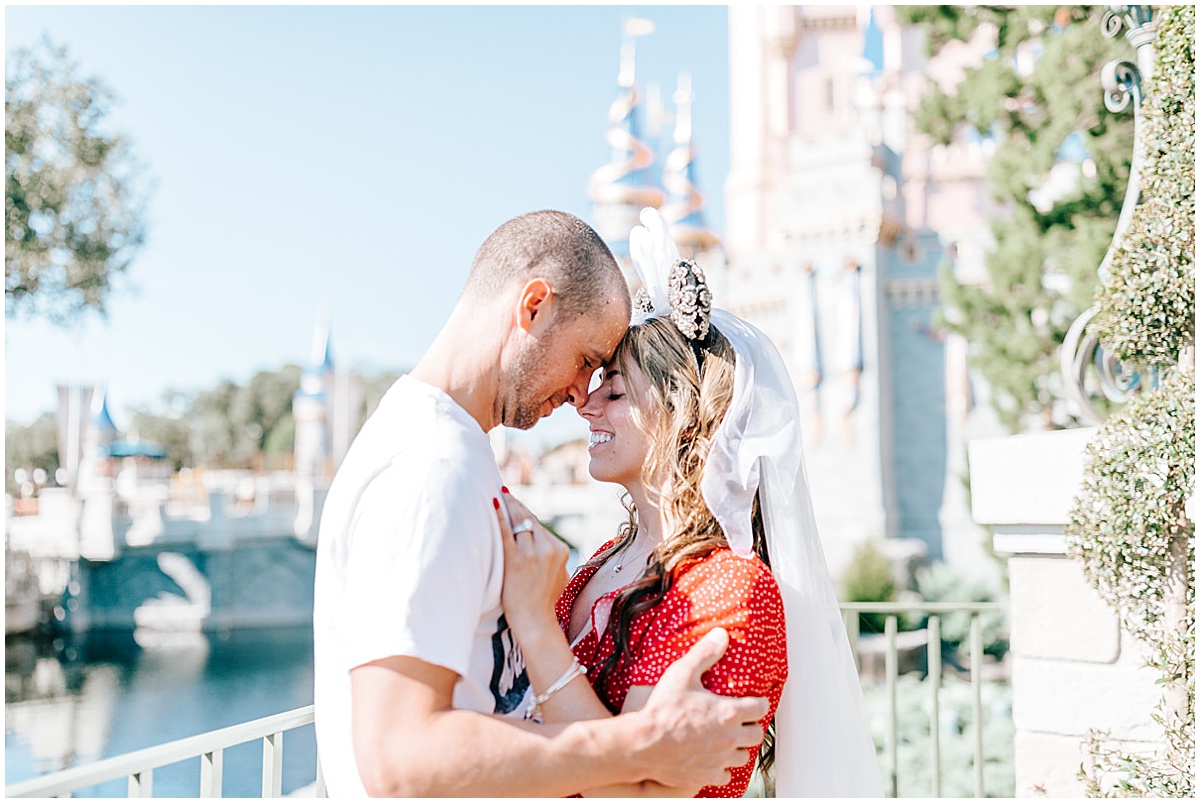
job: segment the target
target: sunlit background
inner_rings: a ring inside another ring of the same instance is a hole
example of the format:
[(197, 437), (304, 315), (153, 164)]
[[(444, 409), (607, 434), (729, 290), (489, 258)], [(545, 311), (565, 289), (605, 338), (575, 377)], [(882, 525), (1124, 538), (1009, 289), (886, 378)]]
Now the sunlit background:
[[(65, 331), (38, 321), (6, 320), (6, 419), (24, 422), (57, 407), (57, 382), (104, 382), (111, 411), (124, 427), (132, 406), (155, 404), (165, 389), (198, 390), (226, 377), (242, 383), (258, 370), (306, 361), (317, 317), (327, 313), (338, 367), (376, 371), (411, 367), (439, 330), (457, 297), (474, 251), (495, 226), (523, 212), (553, 207), (591, 219), (588, 178), (611, 154), (605, 136), (609, 106), (616, 97), (623, 20), (636, 11), (629, 7), (7, 7), (5, 50), (36, 44), (44, 34), (68, 48), (82, 75), (99, 77), (119, 97), (106, 125), (127, 135), (152, 187), (147, 213), (148, 240), (112, 300), (107, 322), (89, 315)], [(722, 179), (728, 169), (728, 48), (724, 7), (654, 8), (654, 33), (638, 39), (637, 80), (644, 90), (657, 85), (668, 113), (679, 72), (690, 72), (695, 92), (694, 128), (710, 225), (722, 227)], [(665, 120), (659, 131), (667, 143), (672, 132)]]
[[(1135, 392), (1155, 391), (1170, 369), (1126, 373), (1083, 335), (1100, 281), (1129, 182), (1134, 131), (1129, 63), (1152, 69), (1150, 7), (857, 6), (218, 7), (6, 6), (6, 68), (28, 48), (65, 47), (77, 78), (97, 78), (115, 95), (100, 132), (123, 137), (133, 161), (146, 238), (106, 299), (106, 316), (88, 310), (58, 322), (14, 300), (12, 258), (6, 288), (6, 783), (311, 704), (313, 550), (325, 490), (359, 427), (392, 382), (416, 363), (452, 310), (476, 248), (504, 220), (535, 209), (565, 209), (594, 225), (631, 279), (626, 238), (641, 206), (660, 207), (682, 249), (704, 268), (717, 303), (760, 327), (778, 346), (796, 386), (815, 513), (861, 675), (889, 796), (1079, 795), (1081, 749), (1097, 755), (1096, 727), (1149, 756), (1164, 738), (1149, 715), (1160, 695), (1142, 631), (1131, 637), (1066, 539), (1073, 504), (1104, 514), (1104, 504), (1076, 501), (1088, 439)], [(568, 407), (526, 432), (498, 428), (489, 434), (505, 483), (572, 547), (573, 566), (611, 536), (622, 519), (618, 490), (588, 477), (586, 428)], [(313, 793), (316, 742), (308, 725), (291, 732), (282, 792)], [(262, 764), (255, 745), (241, 746), (225, 762), (225, 794), (258, 794)], [(155, 772), (157, 793), (193, 797), (200, 787), (194, 761)], [(117, 779), (77, 794), (119, 797), (128, 787)], [(1176, 526), (1184, 513), (1139, 493)], [(1127, 763), (1168, 790), (1178, 779)], [(23, 91), (6, 71), (6, 102)], [(1192, 264), (1173, 251), (1158, 264)]]

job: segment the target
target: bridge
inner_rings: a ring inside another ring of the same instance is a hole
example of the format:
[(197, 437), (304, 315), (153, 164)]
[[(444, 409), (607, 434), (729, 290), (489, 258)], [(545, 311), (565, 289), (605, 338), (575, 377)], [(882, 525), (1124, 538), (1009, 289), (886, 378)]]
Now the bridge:
[(36, 515), (14, 515), (11, 506), (6, 517), (6, 555), (8, 562), (23, 568), (23, 597), (14, 598), (9, 608), (28, 611), (31, 596), (48, 606), (59, 625), (75, 632), (104, 629), (207, 630), (307, 624), (311, 620), (316, 532), (326, 487), (290, 473), (208, 472), (198, 478), (185, 476), (141, 482), (102, 477), (78, 492), (63, 488), (44, 488), (39, 495)]

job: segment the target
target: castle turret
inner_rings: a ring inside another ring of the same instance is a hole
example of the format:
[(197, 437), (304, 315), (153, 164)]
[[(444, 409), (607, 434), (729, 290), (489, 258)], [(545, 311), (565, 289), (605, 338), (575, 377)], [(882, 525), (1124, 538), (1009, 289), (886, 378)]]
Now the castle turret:
[(589, 185), (589, 195), (594, 203), (594, 217), (597, 230), (620, 260), (628, 256), (628, 234), (637, 223), (640, 210), (648, 206), (659, 208), (664, 200), (664, 193), (653, 182), (650, 168), (654, 161), (654, 151), (641, 139), (641, 99), (635, 79), (635, 38), (653, 32), (653, 24), (646, 20), (632, 18), (625, 21), (618, 84), (618, 97), (610, 107), (607, 139), (612, 148), (612, 156), (609, 162), (594, 172)]
[(697, 186), (695, 174), (696, 154), (692, 136), (692, 102), (695, 96), (692, 91), (690, 73), (680, 73), (674, 99), (676, 105), (674, 146), (665, 159), (663, 181), (668, 196), (661, 210), (683, 257), (695, 260), (704, 271), (718, 304), (722, 303), (724, 292), (725, 257), (718, 236), (708, 228), (705, 219), (706, 201)]
[(293, 398), (292, 410), (295, 423), (295, 472), (299, 477), (314, 478), (327, 476), (331, 472), (330, 460), (331, 452), (329, 418), (329, 401), (332, 388), (333, 366), (329, 340), (328, 315), (322, 314), (317, 321), (309, 362), (302, 371), (300, 387)]
[(695, 183), (695, 169), (696, 155), (692, 140), (692, 125), (691, 108), (694, 97), (689, 73), (681, 73), (674, 99), (676, 106), (676, 122), (674, 134), (674, 146), (665, 160), (663, 180), (668, 196), (661, 210), (683, 255), (687, 257), (698, 251), (708, 250), (719, 243), (719, 239), (706, 225), (704, 218), (705, 200)]
[(109, 480), (100, 478), (111, 476), (112, 471), (109, 463), (110, 447), (116, 438), (118, 431), (107, 405), (107, 392), (104, 386), (96, 386), (90, 393), (90, 409), (88, 419), (82, 435), (75, 486), (80, 494), (85, 494), (96, 488), (107, 484)]

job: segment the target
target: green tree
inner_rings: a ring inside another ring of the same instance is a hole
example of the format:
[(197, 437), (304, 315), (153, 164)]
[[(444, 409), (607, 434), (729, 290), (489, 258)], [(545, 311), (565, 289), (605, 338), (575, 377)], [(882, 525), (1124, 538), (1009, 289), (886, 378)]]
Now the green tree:
[(300, 385), (301, 367), (290, 363), (277, 371), (260, 371), (254, 376), (236, 399), (234, 408), (231, 412), (244, 422), (247, 434), (255, 442), (256, 462), (261, 464), (263, 459), (267, 459), (274, 465), (279, 465), (280, 459), (289, 457), (294, 448), (295, 426), (292, 411), (292, 400)]
[[(972, 129), (995, 138), (996, 148), (988, 169), (988, 183), (1005, 212), (991, 223), (995, 246), (987, 260), (989, 279), (984, 285), (962, 284), (947, 265), (942, 271), (943, 323), (969, 340), (972, 363), (992, 388), (992, 403), (1004, 424), (1016, 432), (1031, 416), (1045, 428), (1076, 423), (1055, 408), (1062, 391), (1057, 352), (1072, 321), (1091, 304), (1097, 282), (1096, 271), (1111, 239), (1127, 181), (1132, 150), (1132, 114), (1114, 114), (1105, 109), (1099, 77), (1102, 65), (1116, 57), (1131, 57), (1129, 45), (1102, 37), (1102, 6), (921, 6), (899, 8), (901, 20), (924, 29), (932, 53), (954, 40), (966, 40), (988, 25), (996, 47), (980, 67), (966, 70), (963, 81), (950, 93), (931, 83), (916, 118), (920, 128), (945, 145)], [(1086, 170), (1080, 170), (1077, 184), (1055, 197), (1038, 196), (1070, 139), (1087, 150)]]
[(114, 101), (111, 92), (95, 78), (83, 78), (65, 50), (45, 38), (37, 48), (16, 50), (6, 62), (6, 314), (40, 314), (57, 323), (65, 323), (89, 308), (103, 315), (114, 278), (125, 272), (144, 239), (143, 213), (144, 195), (137, 166), (125, 137), (106, 131), (105, 123)]
[(29, 471), (40, 468), (46, 471), (48, 478), (53, 478), (59, 465), (56, 416), (52, 413), (45, 413), (27, 426), (6, 421), (5, 434), (5, 490), (14, 496), (20, 493), (19, 483), (15, 483), (14, 474), (17, 469)]
[(218, 468), (230, 468), (248, 464), (250, 447), (246, 442), (245, 434), (232, 419), (230, 412), (233, 400), (240, 388), (235, 383), (226, 379), (213, 388), (196, 394), (185, 417), (191, 433), (191, 449), (197, 465)]
[[(301, 367), (290, 363), (278, 369), (258, 371), (244, 386), (227, 379), (210, 388), (199, 392), (165, 391), (158, 406), (134, 409), (128, 432), (164, 445), (174, 468), (198, 467), (284, 470), (291, 467), (295, 440), (295, 423), (291, 404), (300, 384)], [(52, 477), (58, 461), (54, 415), (47, 414), (28, 426), (7, 423), (6, 466), (9, 489), (13, 491), (12, 473), (15, 468), (45, 468)], [(363, 379), (363, 396), (356, 428), (360, 427), (401, 373), (385, 371)]]
[(157, 442), (164, 446), (175, 471), (194, 464), (192, 453), (192, 435), (187, 423), (181, 416), (155, 413), (145, 409), (138, 409), (133, 412), (129, 429), (131, 433), (137, 433), (138, 437)]
[(196, 394), (185, 417), (191, 429), (193, 454), (199, 465), (227, 468), (264, 468), (264, 456), (269, 452), (276, 455), (289, 452), (294, 442), (294, 426), (291, 409), (292, 399), (299, 386), (301, 370), (298, 365), (287, 365), (276, 371), (259, 371), (244, 387), (225, 379), (216, 388)]

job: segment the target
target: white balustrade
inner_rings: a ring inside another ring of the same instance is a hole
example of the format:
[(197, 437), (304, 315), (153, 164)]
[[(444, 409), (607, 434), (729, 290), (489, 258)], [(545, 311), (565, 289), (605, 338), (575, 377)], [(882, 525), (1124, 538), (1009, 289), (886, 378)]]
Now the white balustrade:
[[(313, 723), (313, 706), (309, 706), (13, 784), (5, 788), (5, 797), (47, 797), (70, 794), (75, 791), (124, 777), (128, 779), (128, 797), (151, 797), (154, 769), (193, 757), (200, 760), (200, 797), (222, 797), (223, 751), (229, 747), (259, 739), (263, 740), (262, 797), (279, 797), (282, 791), (283, 733)], [(929, 613), (925, 638), (931, 694), (930, 719), (933, 796), (941, 795), (940, 693), (942, 684), (941, 623), (944, 615), (966, 612), (970, 614), (969, 663), (974, 731), (974, 796), (985, 797), (982, 686), (983, 646), (981, 615), (1006, 609), (1001, 603), (914, 603), (845, 603), (841, 605), (854, 658), (861, 662), (858, 615), (865, 612), (885, 615), (884, 633), (887, 724), (882, 766), (885, 776), (885, 790), (889, 797), (899, 797), (898, 740), (899, 736), (897, 696), (899, 615), (906, 613)], [(318, 760), (315, 789), (316, 796), (324, 798), (326, 791)]]

